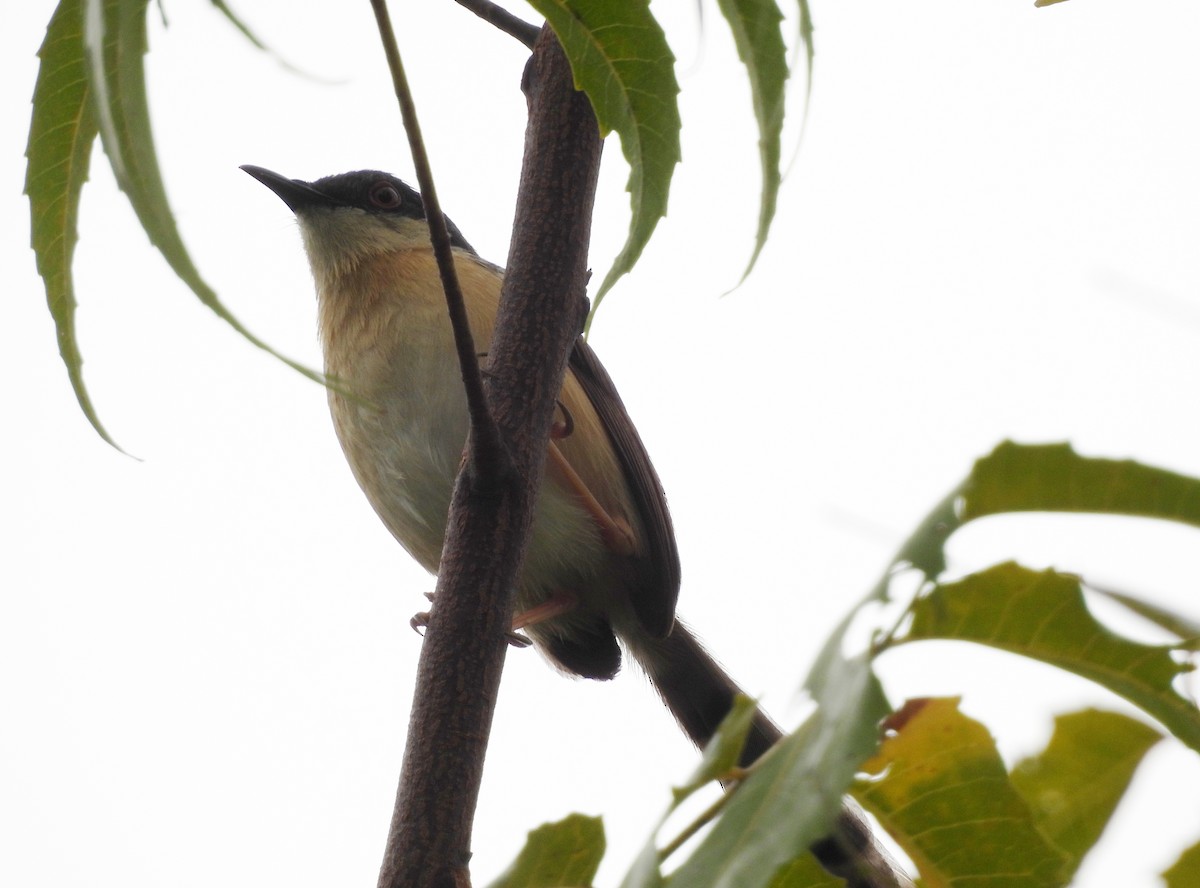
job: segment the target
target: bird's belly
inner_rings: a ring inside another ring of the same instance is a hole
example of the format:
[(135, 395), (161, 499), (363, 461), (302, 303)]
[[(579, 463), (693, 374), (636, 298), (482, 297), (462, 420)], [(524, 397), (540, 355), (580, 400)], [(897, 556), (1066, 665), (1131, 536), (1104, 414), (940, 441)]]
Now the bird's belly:
[[(468, 427), (465, 403), (460, 391), (446, 393), (445, 403), (430, 404), (433, 393), (425, 391), (398, 398), (394, 390), (388, 404), (382, 406), (331, 394), (330, 405), (336, 431), (354, 475), (380, 518), (405, 549), (432, 574), (438, 569), (452, 490), (461, 465)], [(587, 594), (606, 565), (605, 550), (595, 523), (572, 492), (548, 480), (540, 492), (517, 594), (517, 611), (530, 609), (557, 592), (580, 598), (585, 610)], [(442, 422), (429, 422), (431, 416), (442, 417)]]

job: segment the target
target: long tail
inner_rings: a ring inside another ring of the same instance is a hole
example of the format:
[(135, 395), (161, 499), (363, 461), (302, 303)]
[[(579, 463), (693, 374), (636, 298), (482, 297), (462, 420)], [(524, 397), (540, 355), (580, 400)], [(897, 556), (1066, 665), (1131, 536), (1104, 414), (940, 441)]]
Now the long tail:
[[(741, 690), (708, 653), (690, 631), (677, 621), (671, 634), (665, 639), (640, 639), (630, 651), (642, 666), (683, 730), (696, 745), (702, 747), (711, 739)], [(845, 803), (831, 834), (814, 844), (810, 849), (828, 871), (846, 880), (848, 888), (898, 888), (908, 882), (899, 876), (883, 850), (878, 848), (868, 828), (855, 811)], [(756, 716), (741, 757), (742, 766), (750, 765), (783, 736), (780, 730), (761, 710)]]
[[(699, 747), (705, 746), (712, 738), (721, 722), (731, 710), (735, 696), (742, 691), (706, 651), (696, 637), (681, 623), (677, 621), (670, 635), (664, 639), (640, 640), (632, 652), (687, 736)], [(742, 754), (741, 764), (748, 765), (761, 756), (782, 737), (782, 732), (761, 710), (756, 716)]]

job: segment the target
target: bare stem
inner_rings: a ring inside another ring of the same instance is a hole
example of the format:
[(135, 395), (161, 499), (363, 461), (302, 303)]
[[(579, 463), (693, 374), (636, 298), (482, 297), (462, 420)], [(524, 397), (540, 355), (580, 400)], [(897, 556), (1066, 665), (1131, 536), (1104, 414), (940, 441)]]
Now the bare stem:
[(455, 0), (462, 6), (497, 28), (513, 37), (531, 50), (541, 29), (537, 26), (526, 22), (490, 0)]
[(454, 265), (450, 237), (439, 202), (412, 95), (407, 80), (385, 0), (371, 0), (411, 152), (430, 232), (432, 245), (442, 281), (464, 381), (478, 465), (485, 474), (493, 474), (504, 457), (494, 422), (487, 407), (476, 349), (469, 326), (463, 297)]

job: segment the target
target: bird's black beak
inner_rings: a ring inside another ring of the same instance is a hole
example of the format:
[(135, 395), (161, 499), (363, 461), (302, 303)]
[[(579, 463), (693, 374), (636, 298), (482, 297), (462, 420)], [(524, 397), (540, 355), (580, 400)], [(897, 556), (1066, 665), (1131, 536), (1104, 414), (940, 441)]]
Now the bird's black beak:
[(241, 169), (268, 187), (295, 213), (305, 208), (317, 206), (336, 206), (337, 202), (305, 181), (287, 178), (273, 171), (253, 165), (241, 165)]

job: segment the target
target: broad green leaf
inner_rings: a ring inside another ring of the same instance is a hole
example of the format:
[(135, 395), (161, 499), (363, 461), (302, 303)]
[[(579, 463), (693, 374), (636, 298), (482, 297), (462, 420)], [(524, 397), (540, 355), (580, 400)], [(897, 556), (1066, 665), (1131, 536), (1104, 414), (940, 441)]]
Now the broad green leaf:
[(841, 806), (841, 798), (861, 762), (875, 751), (878, 743), (878, 724), (890, 709), (866, 657), (826, 662), (808, 684), (819, 709), (796, 733), (787, 736), (756, 764), (748, 779), (736, 789), (713, 828), (686, 862), (669, 878), (669, 884), (697, 888), (720, 886), (727, 888), (756, 888), (771, 885), (778, 872), (804, 853), (814, 841), (828, 834)]
[(963, 490), (962, 522), (994, 514), (1025, 511), (1106, 513), (1172, 520), (1200, 528), (1200, 480), (1131, 461), (1081, 457), (1067, 444), (1029, 446), (1005, 442), (977, 463)]
[(1149, 646), (1120, 637), (1096, 621), (1087, 609), (1078, 578), (1049, 571), (1036, 572), (1007, 562), (952, 583), (936, 585), (930, 593), (913, 604), (911, 629), (898, 642), (935, 638), (976, 642), (1047, 662), (1096, 682), (1149, 713), (1191, 748), (1200, 750), (1200, 710), (1173, 688), (1174, 678), (1192, 670), (1190, 665), (1175, 661), (1172, 646)]
[(681, 157), (679, 137), (681, 126), (677, 100), (679, 89), (674, 70), (674, 57), (662, 31), (644, 0), (530, 0), (531, 6), (544, 16), (563, 46), (572, 68), (576, 87), (588, 95), (603, 133), (617, 131), (631, 173), (626, 187), (631, 195), (632, 216), (628, 239), (593, 299), (593, 314), (608, 290), (633, 267), (661, 218), (666, 215), (668, 192), (674, 169)]
[(1013, 768), (1009, 781), (1029, 805), (1040, 832), (1071, 859), (1066, 876), (1073, 875), (1086, 853), (1095, 845), (1147, 751), (1161, 739), (1161, 735), (1145, 723), (1116, 713), (1091, 709), (1058, 716), (1050, 743), (1041, 754), (1024, 759)]
[(759, 129), (759, 148), (763, 187), (754, 251), (742, 276), (743, 282), (754, 266), (764, 246), (775, 213), (780, 182), (781, 137), (785, 111), (785, 85), (789, 73), (786, 51), (780, 27), (782, 15), (775, 0), (718, 0), (718, 6), (729, 24), (739, 56), (748, 73), (753, 106)]
[(82, 43), (82, 0), (61, 0), (52, 16), (38, 54), (40, 62), (33, 98), (33, 110), (26, 152), (27, 164), (25, 191), (30, 200), (32, 246), (56, 330), (59, 350), (80, 408), (94, 429), (112, 446), (118, 447), (101, 423), (85, 385), (75, 326), (76, 303), (72, 270), (73, 255), (78, 238), (77, 223), (81, 192), (88, 175), (92, 148), (98, 129), (92, 113)]
[(893, 730), (876, 755), (860, 769), (872, 777), (856, 781), (851, 794), (876, 817), (916, 865), (926, 888), (940, 888), (954, 884), (1022, 888), (1051, 888), (1061, 885), (1065, 858), (1039, 834), (1028, 806), (1013, 788), (987, 728), (957, 711), (957, 699), (913, 700), (887, 723)]
[(1200, 885), (1200, 843), (1197, 843), (1186, 850), (1172, 866), (1162, 874), (1168, 888), (1195, 888), (1196, 885)]
[(545, 824), (529, 833), (526, 844), (508, 870), (491, 884), (489, 888), (573, 888), (591, 885), (601, 862), (605, 849), (604, 829), (600, 818), (574, 814), (558, 822)]
[[(944, 543), (964, 523), (990, 515), (1029, 511), (1099, 513), (1171, 520), (1200, 528), (1200, 480), (1131, 461), (1082, 457), (1066, 444), (1030, 445), (1002, 442), (991, 454), (978, 460), (966, 480), (939, 503), (898, 552), (888, 575), (899, 565), (912, 565), (933, 580), (945, 569)], [(886, 588), (887, 576), (880, 585)]]

